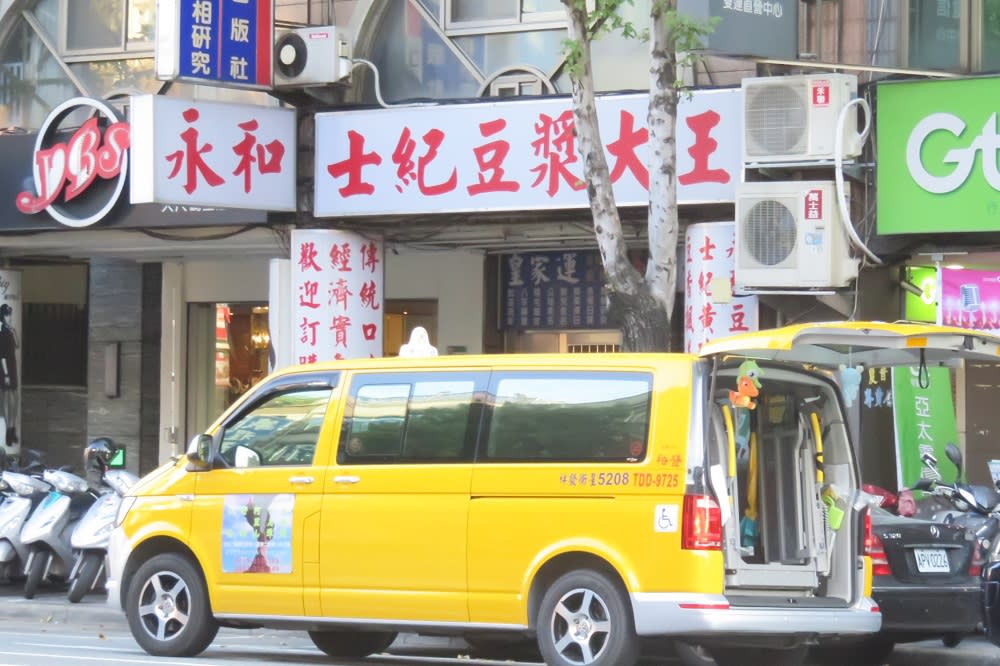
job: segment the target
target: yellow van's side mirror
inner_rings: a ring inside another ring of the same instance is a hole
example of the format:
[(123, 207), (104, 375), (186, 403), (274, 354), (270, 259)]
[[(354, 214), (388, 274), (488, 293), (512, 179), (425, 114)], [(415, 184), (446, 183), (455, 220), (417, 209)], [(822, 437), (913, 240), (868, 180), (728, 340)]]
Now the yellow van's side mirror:
[(205, 434), (200, 434), (192, 438), (186, 453), (189, 471), (202, 471), (210, 469), (211, 466), (210, 462), (212, 453), (213, 441), (212, 436)]

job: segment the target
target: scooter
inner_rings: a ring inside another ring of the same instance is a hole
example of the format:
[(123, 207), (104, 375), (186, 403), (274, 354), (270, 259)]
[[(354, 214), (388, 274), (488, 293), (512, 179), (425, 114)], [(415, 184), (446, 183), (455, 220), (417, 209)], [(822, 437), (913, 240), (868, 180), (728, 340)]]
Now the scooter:
[(103, 473), (102, 481), (103, 491), (76, 525), (71, 535), (71, 546), (75, 554), (75, 561), (69, 576), (68, 600), (72, 603), (80, 602), (85, 595), (93, 589), (101, 574), (106, 568), (107, 551), (115, 518), (123, 497), (130, 487), (138, 480), (137, 476), (125, 470), (108, 470)]
[(9, 582), (21, 573), (29, 551), (20, 539), (20, 531), (31, 512), (47, 494), (50, 486), (34, 476), (40, 474), (44, 468), (39, 452), (27, 449), (22, 452), (20, 461), (10, 459), (7, 455), (0, 456), (3, 469), (0, 479), (0, 491), (4, 499), (0, 503), (0, 570), (5, 580)]
[(87, 483), (83, 478), (64, 470), (46, 469), (41, 479), (51, 487), (48, 494), (31, 514), (21, 531), (21, 540), (29, 548), (24, 571), (25, 576), (24, 595), (27, 599), (33, 598), (42, 581), (54, 576), (68, 579), (74, 560), (70, 539), (76, 522), (96, 499), (96, 495), (90, 491)]

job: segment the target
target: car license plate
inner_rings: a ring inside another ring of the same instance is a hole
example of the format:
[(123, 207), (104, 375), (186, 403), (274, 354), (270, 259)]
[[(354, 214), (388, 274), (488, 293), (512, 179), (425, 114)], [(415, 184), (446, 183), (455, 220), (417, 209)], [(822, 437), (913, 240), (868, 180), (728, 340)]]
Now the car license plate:
[(950, 566), (946, 551), (942, 549), (926, 549), (916, 548), (914, 552), (918, 571), (922, 573), (950, 573)]

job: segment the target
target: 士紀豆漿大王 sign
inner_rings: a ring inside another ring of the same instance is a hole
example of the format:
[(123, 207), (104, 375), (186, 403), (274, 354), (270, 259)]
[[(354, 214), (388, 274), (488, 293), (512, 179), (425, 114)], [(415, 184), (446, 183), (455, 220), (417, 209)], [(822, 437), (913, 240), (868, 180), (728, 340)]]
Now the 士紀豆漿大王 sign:
[(1000, 167), (998, 163), (1000, 102), (1000, 76), (956, 80), (879, 83), (877, 91), (877, 172), (878, 234), (895, 234), (1000, 231)]

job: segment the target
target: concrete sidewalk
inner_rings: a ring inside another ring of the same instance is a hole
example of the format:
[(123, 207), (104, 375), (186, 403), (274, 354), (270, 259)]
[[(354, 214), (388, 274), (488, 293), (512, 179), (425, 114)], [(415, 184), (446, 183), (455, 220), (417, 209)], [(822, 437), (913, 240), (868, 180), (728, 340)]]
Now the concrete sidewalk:
[[(0, 585), (0, 618), (9, 618), (27, 622), (36, 621), (41, 624), (52, 625), (70, 624), (94, 627), (112, 627), (128, 631), (127, 621), (124, 613), (107, 605), (105, 596), (94, 592), (75, 604), (68, 602), (64, 588), (42, 588), (32, 600), (24, 599), (21, 584)], [(441, 656), (445, 655), (468, 654), (468, 645), (460, 638), (420, 636), (415, 634), (401, 634), (387, 651), (396, 654)]]

